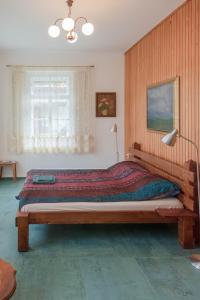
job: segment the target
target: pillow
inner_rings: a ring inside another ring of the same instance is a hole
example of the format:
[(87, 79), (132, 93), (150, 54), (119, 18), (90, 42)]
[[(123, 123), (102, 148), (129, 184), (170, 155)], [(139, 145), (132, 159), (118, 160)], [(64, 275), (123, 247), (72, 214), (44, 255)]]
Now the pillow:
[(173, 197), (177, 196), (180, 192), (180, 189), (178, 185), (174, 183), (163, 178), (159, 177), (155, 175), (155, 179), (149, 182), (141, 188), (136, 191), (137, 197), (141, 199), (141, 200), (148, 199), (160, 199), (164, 198)]

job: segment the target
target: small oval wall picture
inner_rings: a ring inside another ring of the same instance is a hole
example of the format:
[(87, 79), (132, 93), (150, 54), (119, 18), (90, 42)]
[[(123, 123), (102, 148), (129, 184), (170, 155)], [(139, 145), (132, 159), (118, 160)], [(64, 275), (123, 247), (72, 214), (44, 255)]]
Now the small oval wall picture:
[(116, 117), (116, 93), (114, 92), (100, 92), (96, 93), (96, 117)]

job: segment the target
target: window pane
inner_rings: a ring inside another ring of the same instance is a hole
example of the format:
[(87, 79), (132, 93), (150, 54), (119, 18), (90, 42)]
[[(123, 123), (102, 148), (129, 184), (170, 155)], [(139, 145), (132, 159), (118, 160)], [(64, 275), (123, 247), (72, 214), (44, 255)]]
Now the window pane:
[(66, 103), (55, 103), (57, 104), (53, 103), (51, 106), (52, 110), (52, 118), (55, 119), (68, 119), (69, 117), (69, 101), (64, 102)]
[(36, 135), (57, 136), (66, 136), (70, 128), (69, 124), (70, 120), (70, 112), (69, 108), (70, 98), (70, 76), (63, 76), (62, 80), (60, 75), (56, 78), (55, 74), (54, 76), (50, 76), (34, 77), (31, 78), (31, 88), (30, 92), (32, 100), (32, 134), (38, 136)]
[(36, 133), (38, 133), (42, 136), (48, 135), (49, 131), (49, 121), (48, 119), (44, 119), (40, 118), (42, 119), (34, 119), (34, 126), (33, 131), (34, 129), (34, 135), (37, 136), (39, 135)]
[(56, 94), (58, 98), (59, 97), (65, 96), (69, 96), (70, 92), (69, 87), (69, 79), (68, 77), (64, 77), (62, 81), (54, 79), (53, 82), (51, 78), (46, 80), (42, 79), (41, 81), (35, 80), (33, 80), (33, 82), (31, 90), (31, 95), (34, 97), (36, 97), (42, 94)]

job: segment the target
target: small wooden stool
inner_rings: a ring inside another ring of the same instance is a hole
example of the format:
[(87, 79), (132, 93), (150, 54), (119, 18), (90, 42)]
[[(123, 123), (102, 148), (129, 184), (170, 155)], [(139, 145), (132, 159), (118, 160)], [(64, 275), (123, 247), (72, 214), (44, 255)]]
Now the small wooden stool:
[(9, 300), (13, 294), (16, 288), (16, 279), (15, 274), (16, 276), (16, 271), (11, 265), (0, 259), (0, 300)]
[(6, 167), (10, 167), (12, 168), (13, 176), (13, 180), (16, 181), (17, 175), (16, 166), (17, 162), (15, 161), (4, 161), (0, 160), (0, 178), (2, 178), (3, 168)]

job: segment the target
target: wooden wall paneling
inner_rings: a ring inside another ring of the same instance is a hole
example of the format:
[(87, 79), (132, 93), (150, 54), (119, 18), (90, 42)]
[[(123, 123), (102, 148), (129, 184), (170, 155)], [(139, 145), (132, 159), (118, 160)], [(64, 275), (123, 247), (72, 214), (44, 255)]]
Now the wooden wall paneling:
[[(195, 62), (195, 76), (194, 80), (195, 92), (195, 120), (198, 120), (199, 106), (198, 100), (199, 88), (198, 82), (199, 78), (199, 76), (198, 74), (200, 70), (199, 67), (199, 55), (197, 54), (195, 57), (196, 61)], [(195, 10), (197, 11), (195, 23), (195, 52), (197, 53), (199, 53), (199, 45), (198, 40), (199, 30), (199, 13), (200, 15), (199, 6), (199, 1), (196, 1), (195, 6)], [(197, 140), (198, 138), (198, 129), (195, 125), (195, 138), (193, 139)]]
[(188, 159), (195, 159), (193, 146), (181, 139), (178, 139), (177, 144), (173, 147), (168, 147), (162, 144), (160, 140), (163, 134), (147, 130), (146, 121), (146, 89), (148, 85), (172, 78), (178, 76), (180, 77), (180, 130), (181, 134), (195, 141), (200, 146), (200, 88), (200, 48), (199, 44), (200, 38), (200, 0), (189, 0), (162, 22), (130, 49), (125, 53), (126, 65), (126, 90), (125, 113), (125, 140), (126, 154), (129, 147), (135, 142), (141, 143), (144, 151), (150, 152), (166, 159), (171, 160), (179, 164), (183, 164)]
[[(178, 41), (178, 46), (177, 51), (175, 55), (177, 56), (177, 52), (179, 55), (177, 58), (177, 74), (180, 74), (182, 69), (184, 73), (184, 71), (186, 66), (187, 47), (186, 38), (186, 29), (187, 25), (184, 21), (186, 17), (186, 10), (184, 6), (183, 9), (179, 11), (179, 17), (177, 21), (178, 23), (178, 30), (177, 34), (179, 38)], [(180, 76), (180, 99), (183, 99), (180, 104), (180, 129), (182, 134), (185, 135), (185, 133), (184, 133), (186, 129), (184, 119), (184, 112), (188, 112), (187, 105), (187, 82), (189, 82), (184, 79), (184, 76)], [(183, 140), (180, 139), (177, 149), (176, 156), (179, 154), (181, 159), (183, 159), (179, 162), (182, 163), (186, 160), (183, 157), (186, 150), (186, 146)]]
[[(200, 93), (200, 5), (199, 0), (196, 1), (197, 5), (197, 29), (196, 42), (197, 46), (196, 50), (197, 54), (197, 68), (196, 93), (196, 97), (198, 105), (196, 112), (197, 116), (197, 121), (199, 125), (200, 121), (200, 101), (199, 97)], [(200, 129), (197, 125), (196, 130), (196, 140), (200, 139), (199, 137), (200, 135)]]
[[(187, 135), (184, 118), (184, 112), (188, 112), (187, 105), (187, 101), (188, 97), (187, 93), (188, 89), (188, 84), (187, 71), (184, 70), (188, 70), (187, 64), (188, 60), (187, 61), (188, 43), (188, 32), (187, 27), (188, 29), (186, 10), (184, 6), (183, 8), (180, 12), (178, 21), (179, 23), (179, 30), (178, 34), (179, 38), (179, 48), (177, 53), (175, 54), (179, 53), (179, 56), (177, 73), (180, 74), (180, 100), (180, 113), (180, 127), (182, 134), (183, 134)], [(180, 140), (178, 152), (176, 154), (177, 156), (179, 152), (182, 159), (183, 160), (179, 163), (183, 163), (184, 158), (183, 157), (186, 150), (186, 143), (183, 142), (185, 141)], [(183, 72), (185, 72), (185, 76), (182, 76)], [(181, 49), (185, 49), (182, 52)]]
[[(193, 94), (194, 96), (194, 92), (192, 89), (192, 79), (194, 70), (192, 70), (192, 63), (193, 59), (192, 55), (193, 49), (193, 42), (192, 37), (193, 39), (192, 30), (192, 18), (194, 18), (195, 17), (191, 15), (192, 11), (192, 3), (194, 3), (194, 1), (189, 3), (188, 4), (186, 8), (188, 9), (188, 19), (189, 41), (187, 46), (188, 48), (188, 57), (189, 61), (188, 78), (189, 81), (188, 98), (186, 103), (188, 104), (187, 108), (188, 112), (188, 115), (186, 110), (186, 113), (188, 118), (187, 135), (188, 136), (192, 139), (192, 132), (195, 129), (192, 130), (191, 125), (192, 127), (192, 107), (194, 104), (194, 99)], [(191, 149), (192, 145), (189, 145), (188, 152), (191, 152)]]

